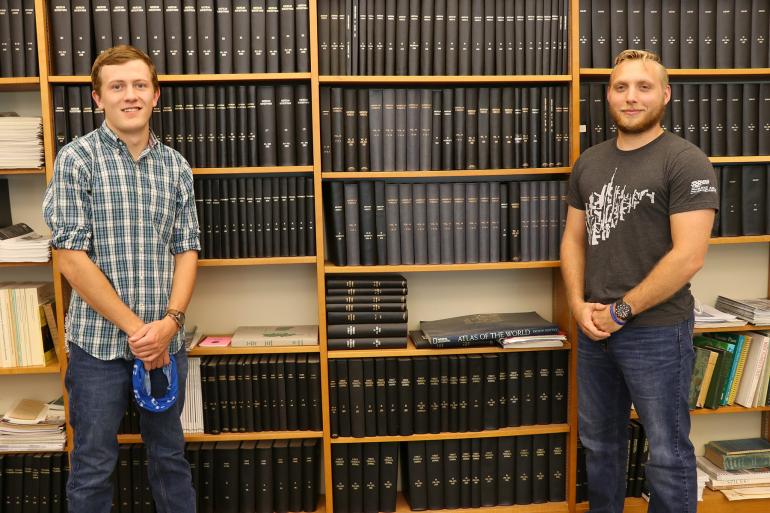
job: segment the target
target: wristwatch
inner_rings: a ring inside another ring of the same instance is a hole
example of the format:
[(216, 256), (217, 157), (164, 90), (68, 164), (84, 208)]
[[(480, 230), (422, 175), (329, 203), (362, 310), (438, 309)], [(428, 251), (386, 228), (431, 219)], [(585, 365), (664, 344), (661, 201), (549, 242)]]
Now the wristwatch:
[(611, 311), (613, 319), (619, 324), (623, 325), (633, 317), (631, 306), (622, 299), (621, 299), (612, 304), (612, 308)]
[(169, 308), (166, 310), (165, 315), (171, 317), (177, 325), (179, 329), (183, 329), (185, 322), (186, 318), (185, 317), (185, 313), (179, 310)]

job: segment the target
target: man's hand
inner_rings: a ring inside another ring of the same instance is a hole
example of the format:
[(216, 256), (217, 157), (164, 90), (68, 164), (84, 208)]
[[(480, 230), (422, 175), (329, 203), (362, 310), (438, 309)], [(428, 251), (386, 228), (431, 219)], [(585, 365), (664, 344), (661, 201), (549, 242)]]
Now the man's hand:
[(573, 313), (579, 326), (585, 335), (595, 341), (602, 340), (609, 337), (612, 332), (605, 329), (601, 326), (595, 323), (595, 319), (599, 316), (603, 314), (609, 317), (608, 305), (597, 303), (582, 302), (573, 309)]
[(178, 327), (174, 320), (166, 316), (162, 319), (145, 324), (130, 336), (128, 340), (129, 346), (135, 357), (141, 359), (144, 363), (145, 369), (149, 371), (156, 368), (160, 368), (169, 363), (168, 348), (170, 342), (177, 332)]
[(592, 314), (592, 320), (594, 325), (599, 329), (610, 334), (620, 330), (623, 326), (613, 321), (610, 311), (611, 305), (600, 305), (604, 308), (595, 310)]

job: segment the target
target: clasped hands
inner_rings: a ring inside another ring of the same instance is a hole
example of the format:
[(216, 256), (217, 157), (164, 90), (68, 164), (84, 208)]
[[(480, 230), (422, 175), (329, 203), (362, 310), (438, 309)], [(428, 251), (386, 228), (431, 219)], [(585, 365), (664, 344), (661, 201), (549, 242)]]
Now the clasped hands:
[(599, 341), (607, 338), (613, 333), (619, 330), (622, 326), (616, 323), (612, 318), (609, 310), (611, 306), (599, 303), (582, 302), (578, 307), (573, 310), (578, 325), (586, 336), (595, 341)]
[(178, 326), (174, 320), (167, 316), (159, 320), (144, 324), (137, 330), (129, 336), (128, 343), (131, 351), (135, 357), (143, 361), (145, 370), (149, 371), (154, 369), (161, 368), (170, 363), (168, 348), (171, 341), (178, 330)]

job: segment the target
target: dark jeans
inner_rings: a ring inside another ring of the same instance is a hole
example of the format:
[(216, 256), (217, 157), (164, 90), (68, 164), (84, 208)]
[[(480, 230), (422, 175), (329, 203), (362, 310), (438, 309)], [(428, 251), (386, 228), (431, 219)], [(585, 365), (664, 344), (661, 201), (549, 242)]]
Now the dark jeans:
[[(99, 360), (73, 344), (69, 344), (69, 362), (65, 382), (69, 397), (70, 422), (74, 431), (74, 447), (71, 457), (71, 470), (67, 486), (70, 513), (110, 513), (113, 495), (111, 477), (118, 455), (117, 432), (130, 398), (132, 361), (120, 359), (108, 361)], [(184, 440), (180, 417), (184, 402), (185, 385), (188, 368), (186, 351), (183, 347), (175, 356), (178, 368), (179, 396), (176, 403), (164, 413), (152, 413), (140, 408), (140, 423), (143, 440), (147, 449), (149, 482), (158, 513), (195, 513), (195, 492), (192, 486), (190, 467), (184, 456)], [(164, 395), (167, 382), (161, 370), (151, 371), (152, 395)]]
[(585, 448), (588, 479), (588, 493), (591, 513), (619, 513), (623, 511), (625, 491), (625, 473), (627, 460), (629, 411), (633, 401), (649, 441), (649, 459), (646, 465), (646, 476), (652, 493), (648, 513), (695, 513), (697, 503), (696, 472), (693, 446), (689, 439), (690, 421), (688, 406), (688, 393), (694, 359), (692, 340), (693, 321), (691, 319), (676, 325), (659, 327), (626, 327), (615, 333), (604, 342), (594, 342), (579, 332), (578, 364), (579, 434)]

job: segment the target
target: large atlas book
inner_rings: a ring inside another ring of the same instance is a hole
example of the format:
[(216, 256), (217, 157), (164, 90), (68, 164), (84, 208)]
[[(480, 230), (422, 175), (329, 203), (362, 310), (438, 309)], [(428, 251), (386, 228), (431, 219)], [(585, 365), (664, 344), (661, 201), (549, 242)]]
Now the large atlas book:
[(283, 326), (241, 326), (237, 328), (232, 338), (231, 347), (293, 346), (318, 345), (318, 325), (309, 325), (289, 326), (285, 325)]
[(558, 334), (558, 325), (547, 321), (534, 311), (530, 312), (475, 314), (432, 321), (420, 321), (420, 329), (431, 345), (441, 344), (445, 347), (454, 345), (461, 346), (472, 346), (495, 345), (501, 339), (520, 336), (553, 335)]

